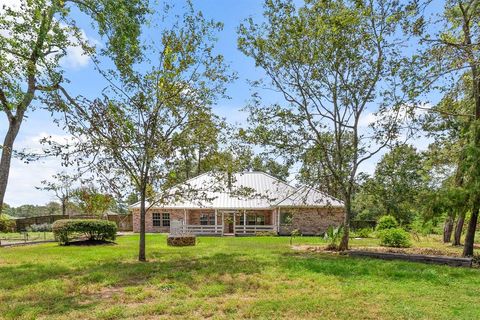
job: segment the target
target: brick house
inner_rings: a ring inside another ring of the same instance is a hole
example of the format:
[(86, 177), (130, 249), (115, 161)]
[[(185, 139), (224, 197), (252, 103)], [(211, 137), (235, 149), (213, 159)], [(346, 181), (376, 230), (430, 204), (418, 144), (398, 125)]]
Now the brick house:
[[(304, 186), (296, 188), (274, 177), (262, 172), (247, 172), (230, 175), (227, 182), (217, 177), (212, 173), (206, 173), (189, 180), (184, 184), (197, 191), (188, 193), (200, 195), (196, 198), (178, 197), (150, 206), (146, 214), (146, 232), (187, 232), (199, 235), (251, 235), (260, 232), (272, 232), (282, 235), (289, 234), (292, 230), (297, 229), (304, 235), (316, 235), (323, 234), (330, 225), (337, 226), (343, 222), (345, 212), (343, 202), (317, 190)], [(139, 202), (130, 206), (133, 216), (133, 232), (139, 232), (140, 226)]]

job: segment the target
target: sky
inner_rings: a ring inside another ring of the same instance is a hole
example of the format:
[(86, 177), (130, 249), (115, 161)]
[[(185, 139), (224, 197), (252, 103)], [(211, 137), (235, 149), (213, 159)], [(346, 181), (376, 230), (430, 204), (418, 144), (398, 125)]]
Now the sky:
[[(263, 76), (262, 71), (256, 68), (253, 60), (243, 55), (237, 48), (237, 35), (236, 30), (242, 21), (250, 16), (257, 20), (261, 19), (263, 8), (263, 0), (193, 0), (194, 8), (201, 11), (207, 17), (224, 23), (224, 29), (218, 35), (217, 51), (222, 53), (233, 71), (237, 73), (238, 79), (228, 85), (227, 94), (232, 98), (221, 100), (213, 107), (216, 114), (226, 118), (228, 122), (234, 123), (245, 124), (247, 116), (245, 112), (240, 111), (247, 103), (251, 95), (251, 87), (246, 80), (256, 80)], [(63, 170), (58, 159), (52, 158), (28, 163), (24, 163), (18, 159), (13, 159), (6, 193), (5, 202), (14, 207), (24, 204), (33, 204), (40, 205), (55, 200), (54, 195), (48, 192), (36, 189), (41, 186), (41, 180), (50, 180), (51, 176)], [(69, 88), (75, 93), (81, 93), (87, 96), (94, 95), (104, 86), (104, 82), (94, 69), (92, 63), (88, 57), (82, 54), (81, 48), (68, 48), (68, 55), (62, 62), (62, 66), (65, 70), (66, 76), (70, 81)], [(63, 130), (55, 125), (51, 114), (38, 106), (27, 114), (14, 146), (18, 150), (25, 148), (29, 150), (41, 148), (39, 141), (42, 137), (52, 136), (58, 139), (68, 136)], [(102, 40), (86, 21), (80, 21), (80, 25), (90, 41), (101, 44)], [(7, 120), (5, 114), (0, 113), (0, 137), (2, 140), (7, 129)], [(372, 173), (379, 155), (363, 165), (363, 171)], [(367, 124), (375, 119), (372, 113), (367, 113), (363, 121)], [(14, 4), (17, 0), (0, 0), (0, 11), (3, 4)], [(416, 141), (417, 146), (421, 149), (427, 145), (426, 141)]]

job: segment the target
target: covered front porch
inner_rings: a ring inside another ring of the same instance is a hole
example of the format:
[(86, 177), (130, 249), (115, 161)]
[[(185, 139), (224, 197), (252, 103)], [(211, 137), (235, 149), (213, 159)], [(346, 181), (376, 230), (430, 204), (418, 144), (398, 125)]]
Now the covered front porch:
[(172, 226), (172, 232), (191, 233), (198, 235), (238, 236), (247, 235), (254, 235), (260, 232), (277, 232), (277, 219), (276, 210), (247, 210), (249, 209), (239, 210), (217, 209), (215, 210), (184, 210), (184, 218), (181, 224), (177, 226)]

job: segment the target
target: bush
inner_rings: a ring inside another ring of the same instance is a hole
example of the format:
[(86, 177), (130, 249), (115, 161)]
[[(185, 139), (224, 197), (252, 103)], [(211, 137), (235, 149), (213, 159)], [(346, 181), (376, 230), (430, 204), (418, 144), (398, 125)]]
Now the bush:
[(34, 224), (28, 227), (27, 230), (27, 231), (32, 232), (48, 232), (52, 231), (52, 224), (46, 223), (42, 223), (44, 224)]
[(88, 219), (69, 220), (65, 219), (63, 220), (57, 220), (52, 227), (56, 240), (61, 244), (67, 244), (74, 238), (80, 236), (84, 236), (91, 240), (107, 241), (108, 240), (112, 241), (116, 239), (117, 225), (113, 222), (104, 220)]
[(16, 224), (14, 220), (8, 218), (7, 216), (0, 214), (0, 232), (15, 232)]
[(398, 223), (394, 216), (389, 215), (385, 215), (385, 216), (380, 217), (377, 224), (376, 229), (378, 231), (389, 229), (397, 228), (398, 227)]
[(338, 242), (341, 238), (343, 234), (343, 225), (341, 225), (336, 228), (332, 227), (334, 226), (329, 226), (326, 231), (324, 235), (324, 239), (329, 242), (327, 246), (327, 250), (337, 250), (338, 248)]
[(354, 236), (361, 238), (369, 238), (371, 236), (372, 230), (372, 229), (367, 228), (364, 228), (357, 230), (354, 232)]
[(380, 245), (382, 246), (391, 247), (406, 248), (411, 246), (410, 234), (404, 230), (400, 228), (389, 228), (391, 229), (386, 229), (379, 232)]

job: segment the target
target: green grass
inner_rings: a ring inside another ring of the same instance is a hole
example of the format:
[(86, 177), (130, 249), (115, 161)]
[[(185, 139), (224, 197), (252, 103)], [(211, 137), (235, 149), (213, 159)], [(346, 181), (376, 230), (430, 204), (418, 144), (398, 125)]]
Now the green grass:
[[(288, 237), (200, 238), (196, 247), (167, 248), (165, 235), (148, 235), (147, 240), (148, 263), (136, 262), (138, 236), (120, 236), (116, 245), (84, 247), (61, 247), (53, 243), (48, 244), (0, 249), (0, 319), (167, 319), (171, 318), (192, 319), (206, 318), (221, 319), (255, 318), (266, 319), (284, 318), (299, 319), (480, 319), (480, 270), (346, 257), (334, 255), (297, 252), (290, 249)], [(293, 244), (317, 244), (322, 241), (318, 238), (296, 238)], [(376, 239), (352, 240), (355, 245), (375, 244)]]
[(41, 240), (53, 240), (54, 238), (53, 233), (51, 232), (20, 232), (4, 233), (0, 232), (0, 240), (13, 241), (18, 241), (22, 240), (23, 241), (27, 236), (28, 241)]

